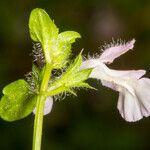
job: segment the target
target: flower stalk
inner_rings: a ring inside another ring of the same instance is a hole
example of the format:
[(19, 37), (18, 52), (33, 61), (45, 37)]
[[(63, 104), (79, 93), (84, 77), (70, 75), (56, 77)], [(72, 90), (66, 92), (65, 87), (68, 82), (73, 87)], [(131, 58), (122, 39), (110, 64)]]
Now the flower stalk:
[(36, 111), (35, 115), (34, 126), (33, 137), (33, 141), (32, 150), (39, 150), (41, 149), (42, 133), (43, 120), (44, 110), (44, 106), (46, 98), (46, 96), (42, 93), (45, 93), (47, 91), (49, 79), (50, 79), (51, 73), (52, 68), (50, 64), (46, 64), (45, 68), (43, 69), (45, 69), (43, 74), (43, 78), (41, 79), (43, 79), (41, 84), (40, 91), (37, 97)]

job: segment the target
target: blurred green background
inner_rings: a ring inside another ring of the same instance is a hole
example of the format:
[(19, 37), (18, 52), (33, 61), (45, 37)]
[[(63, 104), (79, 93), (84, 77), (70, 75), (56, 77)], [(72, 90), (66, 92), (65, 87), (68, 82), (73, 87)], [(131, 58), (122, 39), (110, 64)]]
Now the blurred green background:
[[(136, 41), (136, 44), (134, 49), (115, 61), (110, 67), (118, 69), (140, 69), (142, 68), (147, 70), (147, 76), (150, 76), (150, 0), (73, 0), (37, 0), (33, 1), (29, 0), (1, 0), (0, 3), (0, 84), (0, 90), (7, 84), (17, 79), (25, 77), (23, 75), (31, 70), (31, 62), (32, 62), (30, 54), (32, 49), (32, 42), (29, 36), (28, 25), (29, 14), (33, 8), (39, 7), (45, 9), (49, 14), (61, 31), (68, 30), (78, 31), (82, 35), (82, 39), (79, 40), (74, 44), (73, 49), (75, 55), (79, 53), (82, 48), (84, 48), (84, 54), (100, 53), (100, 46), (106, 42), (108, 43), (112, 41), (112, 37), (116, 39), (120, 38), (127, 41), (135, 37)], [(124, 121), (121, 117), (116, 107), (118, 97), (118, 93), (104, 87), (97, 83), (97, 81), (91, 80), (90, 83), (98, 88), (98, 91), (90, 90), (91, 91), (82, 90), (78, 91), (78, 97), (71, 96), (61, 101), (56, 102), (50, 115), (45, 116), (44, 123), (42, 147), (43, 150), (105, 150), (146, 150), (150, 149), (150, 117), (135, 123), (129, 123)], [(32, 134), (34, 117), (33, 114), (22, 120), (11, 123), (0, 120), (0, 150), (30, 150), (32, 145)]]

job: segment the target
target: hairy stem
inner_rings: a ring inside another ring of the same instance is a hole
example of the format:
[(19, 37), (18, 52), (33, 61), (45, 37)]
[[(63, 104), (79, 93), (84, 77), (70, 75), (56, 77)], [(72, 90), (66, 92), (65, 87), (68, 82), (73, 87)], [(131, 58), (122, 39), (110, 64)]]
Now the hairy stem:
[(44, 106), (46, 98), (47, 97), (42, 94), (47, 91), (48, 83), (50, 78), (51, 72), (52, 69), (50, 64), (46, 64), (43, 75), (42, 80), (42, 81), (39, 93), (37, 97), (36, 111), (34, 123), (34, 128), (33, 139), (33, 143), (32, 150), (41, 150), (42, 132), (43, 120), (43, 118)]

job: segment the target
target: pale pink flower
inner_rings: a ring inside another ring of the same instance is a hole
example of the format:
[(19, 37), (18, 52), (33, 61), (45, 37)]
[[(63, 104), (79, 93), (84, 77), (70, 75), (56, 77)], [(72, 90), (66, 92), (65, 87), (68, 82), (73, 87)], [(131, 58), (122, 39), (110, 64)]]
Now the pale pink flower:
[(140, 78), (147, 72), (144, 70), (137, 70), (119, 71), (110, 69), (104, 64), (108, 63), (112, 63), (114, 59), (118, 57), (134, 47), (135, 40), (133, 38), (133, 40), (126, 43), (127, 44), (122, 44), (110, 47), (103, 51), (103, 52), (99, 58), (95, 59), (89, 59), (83, 62), (81, 69), (90, 68), (94, 68), (90, 76), (92, 78), (100, 79), (103, 86), (105, 86), (119, 92), (119, 97), (117, 107), (122, 117), (127, 121), (133, 122), (139, 120), (144, 116), (146, 117), (150, 115), (150, 79), (146, 78)]

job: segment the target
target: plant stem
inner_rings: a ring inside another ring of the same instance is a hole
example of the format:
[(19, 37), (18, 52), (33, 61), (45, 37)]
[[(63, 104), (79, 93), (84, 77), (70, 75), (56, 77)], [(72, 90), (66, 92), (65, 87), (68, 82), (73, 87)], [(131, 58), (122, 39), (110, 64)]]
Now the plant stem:
[(40, 94), (37, 98), (36, 113), (34, 122), (34, 126), (33, 141), (33, 145), (32, 150), (40, 150), (41, 148), (42, 133), (43, 119), (43, 115), (44, 105), (45, 97), (41, 95)]
[(39, 93), (37, 97), (36, 111), (34, 123), (34, 128), (33, 139), (33, 143), (32, 150), (41, 150), (42, 132), (43, 120), (43, 118), (44, 106), (46, 98), (46, 96), (42, 95), (43, 93), (47, 91), (48, 83), (50, 78), (52, 67), (51, 69), (51, 65), (47, 64), (46, 64), (43, 75), (42, 82), (41, 84)]

